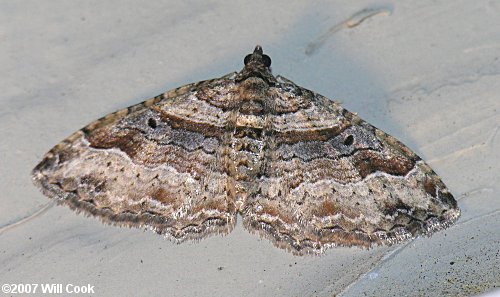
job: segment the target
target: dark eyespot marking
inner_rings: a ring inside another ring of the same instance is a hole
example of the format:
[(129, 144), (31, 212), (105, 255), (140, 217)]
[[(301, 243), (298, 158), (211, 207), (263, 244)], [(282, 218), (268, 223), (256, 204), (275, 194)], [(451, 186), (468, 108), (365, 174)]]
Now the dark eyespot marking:
[(344, 145), (348, 146), (353, 144), (354, 140), (354, 139), (353, 135), (348, 135), (344, 140)]
[(151, 118), (149, 118), (147, 122), (148, 126), (149, 126), (154, 129), (157, 127), (157, 124), (155, 119)]

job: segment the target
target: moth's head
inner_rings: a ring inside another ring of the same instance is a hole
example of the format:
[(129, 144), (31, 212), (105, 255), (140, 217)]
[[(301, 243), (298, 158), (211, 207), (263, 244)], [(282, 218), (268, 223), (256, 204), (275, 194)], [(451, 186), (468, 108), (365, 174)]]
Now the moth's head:
[(244, 61), (245, 66), (238, 74), (236, 81), (242, 81), (252, 77), (256, 77), (261, 78), (269, 84), (272, 85), (276, 83), (276, 80), (272, 74), (270, 69), (271, 63), (271, 59), (268, 55), (264, 54), (261, 46), (257, 45), (252, 53), (245, 56)]
[(247, 67), (260, 67), (264, 66), (266, 68), (270, 68), (271, 64), (271, 58), (267, 55), (263, 54), (263, 50), (261, 46), (257, 45), (255, 48), (253, 53), (249, 54), (244, 58), (244, 62), (245, 66), (250, 65)]

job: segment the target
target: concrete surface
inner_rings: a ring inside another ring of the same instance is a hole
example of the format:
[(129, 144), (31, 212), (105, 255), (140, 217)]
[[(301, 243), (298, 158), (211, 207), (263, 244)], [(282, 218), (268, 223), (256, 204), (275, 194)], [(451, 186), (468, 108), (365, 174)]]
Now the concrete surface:
[[(97, 296), (470, 296), (493, 291), (500, 286), (500, 6), (500, 1), (317, 1), (246, 1), (52, 1), (1, 0), (0, 5), (0, 249), (0, 284), (56, 284), (93, 285)], [(202, 241), (176, 245), (152, 233), (103, 225), (96, 219), (77, 215), (65, 207), (49, 207), (48, 200), (31, 183), (30, 172), (46, 151), (69, 134), (95, 119), (123, 107), (142, 101), (167, 89), (241, 69), (243, 57), (260, 43), (273, 60), (273, 71), (323, 95), (343, 101), (345, 107), (404, 142), (429, 162), (459, 200), (462, 216), (455, 226), (430, 238), (419, 238), (407, 244), (366, 250), (344, 248), (330, 249), (322, 257), (296, 257), (245, 231), (240, 225), (227, 237), (213, 237)]]

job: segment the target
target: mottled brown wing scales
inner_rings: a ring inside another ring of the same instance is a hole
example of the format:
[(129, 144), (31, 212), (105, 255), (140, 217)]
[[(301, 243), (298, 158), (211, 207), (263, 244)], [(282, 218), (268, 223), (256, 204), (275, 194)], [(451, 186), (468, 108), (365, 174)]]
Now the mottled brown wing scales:
[(367, 123), (335, 102), (296, 85), (282, 76), (274, 77), (269, 70), (270, 58), (259, 47), (245, 58), (245, 67), (241, 72), (184, 86), (104, 117), (88, 125), (52, 148), (33, 172), (34, 179), (46, 195), (80, 212), (100, 217), (105, 222), (121, 225), (150, 228), (178, 241), (203, 238), (211, 234), (228, 233), (235, 225), (237, 213), (242, 213), (245, 228), (268, 238), (277, 246), (297, 254), (318, 253), (331, 246), (355, 246), (368, 247), (379, 244), (390, 244), (446, 228), (457, 220), (460, 213), (455, 200), (437, 174), (411, 150), (394, 138)]
[[(344, 124), (334, 134), (305, 140), (290, 134), (289, 139), (276, 139), (277, 157), (261, 179), (258, 194), (248, 199), (244, 213), (244, 223), (247, 228), (271, 239), (279, 246), (284, 247), (296, 254), (317, 253), (330, 246), (360, 246), (369, 247), (375, 244), (392, 244), (422, 234), (428, 234), (452, 224), (460, 215), (455, 201), (438, 176), (413, 152), (394, 138), (370, 125), (332, 101), (326, 101), (319, 95), (315, 95), (309, 104), (314, 112), (329, 110), (329, 118), (336, 119), (335, 123), (329, 123), (324, 126)], [(283, 117), (322, 118), (317, 115), (306, 115), (306, 110), (300, 110), (301, 114), (293, 113), (280, 115)], [(294, 121), (280, 118), (279, 122)]]
[(218, 147), (218, 139), (203, 136), (202, 129), (185, 130), (173, 127), (162, 119), (162, 106), (171, 104), (171, 101), (193, 101), (193, 105), (197, 104), (190, 94), (197, 84), (192, 84), (163, 94), (139, 104), (106, 116), (75, 133), (52, 149), (33, 171), (34, 178), (48, 196), (59, 198), (59, 202), (68, 204), (71, 208), (98, 216), (107, 222), (121, 225), (149, 227), (160, 233), (170, 236), (178, 240), (203, 237), (210, 233), (228, 233), (235, 224), (236, 209), (233, 201), (229, 200), (225, 188), (227, 177), (217, 164), (215, 151)]

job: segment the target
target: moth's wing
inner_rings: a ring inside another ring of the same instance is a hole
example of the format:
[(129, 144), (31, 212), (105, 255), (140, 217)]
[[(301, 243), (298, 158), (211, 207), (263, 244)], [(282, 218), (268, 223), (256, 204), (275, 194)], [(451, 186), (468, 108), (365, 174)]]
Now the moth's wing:
[(78, 211), (100, 217), (105, 222), (136, 227), (145, 226), (178, 240), (197, 238), (214, 233), (229, 233), (235, 224), (237, 210), (234, 202), (226, 193), (227, 175), (221, 167), (218, 132), (224, 125), (225, 120), (219, 109), (198, 98), (197, 92), (209, 92), (208, 97), (218, 95), (210, 91), (212, 85), (232, 84), (234, 73), (222, 78), (188, 85), (165, 93), (144, 102), (105, 116), (78, 131), (51, 149), (33, 171), (33, 178), (46, 195)]
[(243, 212), (244, 226), (269, 238), (279, 247), (285, 248), (297, 254), (319, 252), (330, 246), (356, 246), (369, 247), (375, 244), (389, 244), (447, 227), (457, 219), (460, 213), (455, 200), (436, 173), (412, 151), (396, 139), (369, 124), (331, 100), (295, 85), (291, 82), (279, 77), (281, 84), (275, 91), (275, 96), (281, 100), (283, 106), (288, 104), (290, 108), (281, 108), (273, 118), (273, 139), (269, 141), (270, 159), (260, 181), (260, 187), (256, 195), (248, 199)]

